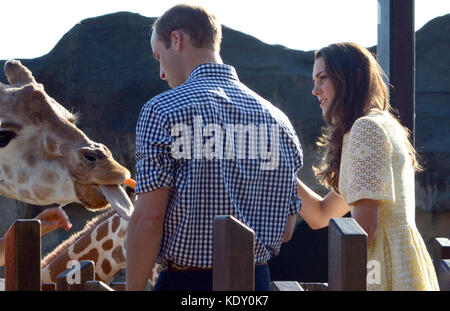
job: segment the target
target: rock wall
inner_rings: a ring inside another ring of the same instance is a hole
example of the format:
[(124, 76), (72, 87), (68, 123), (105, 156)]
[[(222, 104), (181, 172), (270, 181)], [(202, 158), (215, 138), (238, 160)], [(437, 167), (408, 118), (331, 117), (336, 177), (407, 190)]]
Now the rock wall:
[[(46, 92), (68, 109), (80, 114), (79, 127), (94, 140), (106, 144), (118, 161), (128, 167), (134, 176), (135, 126), (142, 105), (150, 98), (168, 89), (166, 83), (159, 79), (159, 66), (152, 56), (149, 41), (149, 29), (154, 19), (127, 12), (120, 12), (81, 21), (65, 34), (50, 53), (38, 58), (21, 61), (33, 71), (37, 80), (45, 85)], [(450, 14), (431, 21), (416, 33), (416, 146), (427, 169), (416, 177), (417, 203), (421, 218), (439, 218), (450, 210), (450, 145), (447, 140), (450, 135), (450, 74), (450, 56), (447, 52), (450, 48)], [(311, 167), (317, 160), (315, 142), (320, 133), (320, 127), (324, 125), (317, 100), (311, 95), (311, 74), (313, 63), (313, 53), (293, 50), (277, 45), (269, 45), (243, 33), (224, 27), (223, 32), (222, 55), (224, 62), (235, 66), (241, 81), (283, 110), (291, 120), (298, 134), (305, 153), (304, 167), (300, 173), (303, 180), (315, 190), (324, 195), (325, 189), (315, 182)], [(312, 231), (305, 223), (299, 221), (293, 240), (284, 246), (279, 257), (271, 262), (273, 279), (280, 279), (295, 275), (295, 279), (303, 281), (326, 281), (327, 230)], [(1, 198), (1, 207), (0, 235), (4, 233), (14, 219), (34, 217), (42, 208)], [(82, 227), (86, 220), (96, 215), (75, 204), (65, 207), (74, 225), (73, 231)], [(450, 236), (450, 219), (445, 216), (441, 231), (436, 232), (431, 221), (418, 221), (420, 232), (426, 232), (426, 242), (436, 235)], [(69, 234), (60, 230), (43, 238), (43, 256)], [(2, 71), (0, 81), (7, 82)]]

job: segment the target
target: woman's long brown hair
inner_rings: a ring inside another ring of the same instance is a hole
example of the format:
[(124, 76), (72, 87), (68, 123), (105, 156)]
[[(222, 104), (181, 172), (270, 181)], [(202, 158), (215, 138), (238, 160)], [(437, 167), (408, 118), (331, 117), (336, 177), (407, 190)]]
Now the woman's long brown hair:
[[(385, 82), (385, 74), (371, 53), (366, 48), (354, 43), (338, 43), (327, 46), (315, 52), (315, 60), (321, 57), (324, 59), (327, 75), (331, 80), (336, 91), (334, 104), (332, 103), (324, 117), (327, 125), (317, 143), (322, 153), (321, 161), (318, 166), (313, 167), (315, 174), (319, 181), (328, 188), (339, 192), (338, 186), (342, 147), (344, 134), (348, 132), (357, 119), (368, 114), (373, 109), (378, 109), (386, 112), (395, 120), (399, 122), (395, 116), (389, 102), (389, 92)], [(405, 132), (405, 141), (414, 167), (416, 171), (421, 169), (416, 160), (416, 152), (409, 140), (409, 132), (404, 126)]]

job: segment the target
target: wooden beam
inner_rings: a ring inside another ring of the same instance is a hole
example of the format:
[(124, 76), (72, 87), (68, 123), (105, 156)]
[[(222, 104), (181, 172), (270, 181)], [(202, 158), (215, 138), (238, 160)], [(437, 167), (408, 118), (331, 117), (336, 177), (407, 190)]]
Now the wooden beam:
[(113, 289), (103, 282), (101, 281), (86, 281), (84, 284), (84, 290), (87, 291), (114, 291)]
[(218, 291), (254, 291), (254, 286), (255, 273), (254, 264), (254, 231), (232, 216), (216, 216), (214, 220), (213, 245), (213, 290)]
[(433, 252), (433, 260), (436, 262), (440, 262), (440, 260), (445, 259), (450, 259), (450, 239), (446, 238), (442, 238), (437, 237), (439, 238), (434, 238), (432, 242)]
[(335, 291), (366, 291), (367, 266), (367, 235), (357, 222), (352, 218), (331, 218), (329, 225), (329, 240), (328, 263), (328, 290)]
[(270, 291), (304, 291), (304, 290), (297, 281), (272, 281), (270, 285)]
[(109, 286), (114, 290), (117, 291), (126, 291), (126, 282), (111, 282)]
[(89, 260), (84, 260), (80, 261), (74, 261), (74, 265), (70, 268), (61, 273), (57, 276), (56, 283), (56, 291), (80, 291), (84, 290), (84, 284), (88, 281), (93, 281), (95, 278), (95, 266), (93, 261)]
[(441, 291), (450, 291), (450, 259), (444, 259), (439, 262), (437, 272), (438, 281), (439, 285)]
[(415, 0), (378, 0), (379, 19), (378, 28), (378, 36), (377, 53), (378, 61), (385, 72), (388, 78), (387, 82), (393, 86), (390, 90), (390, 101), (392, 106), (398, 110), (401, 123), (411, 131), (411, 141), (414, 145), (415, 140), (414, 136), (415, 126), (415, 43), (414, 14)]
[(42, 286), (42, 291), (55, 291), (56, 289), (56, 284), (52, 283), (43, 283)]
[(300, 286), (306, 291), (328, 291), (328, 283), (321, 283), (317, 282), (307, 283), (299, 282)]
[(32, 219), (28, 220), (18, 220), (10, 227), (5, 236), (5, 291), (41, 291), (41, 236), (40, 238), (41, 229), (39, 220)]

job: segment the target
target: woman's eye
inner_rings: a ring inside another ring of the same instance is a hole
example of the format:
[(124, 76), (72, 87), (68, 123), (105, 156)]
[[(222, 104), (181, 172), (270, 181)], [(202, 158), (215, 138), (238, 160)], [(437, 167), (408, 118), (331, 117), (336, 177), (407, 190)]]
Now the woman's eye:
[(0, 130), (0, 148), (3, 147), (7, 146), (12, 139), (18, 135), (13, 131), (2, 130), (1, 132)]

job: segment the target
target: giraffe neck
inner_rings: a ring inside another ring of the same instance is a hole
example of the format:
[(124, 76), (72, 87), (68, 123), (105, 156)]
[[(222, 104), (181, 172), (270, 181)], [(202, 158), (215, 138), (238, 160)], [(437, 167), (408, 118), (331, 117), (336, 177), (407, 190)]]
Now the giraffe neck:
[(56, 282), (56, 277), (68, 268), (68, 263), (72, 260), (92, 260), (95, 264), (95, 278), (108, 284), (126, 265), (123, 243), (127, 228), (128, 222), (119, 217), (114, 211), (110, 211), (89, 222), (83, 230), (77, 233), (63, 243), (42, 261), (42, 283), (52, 283)]

